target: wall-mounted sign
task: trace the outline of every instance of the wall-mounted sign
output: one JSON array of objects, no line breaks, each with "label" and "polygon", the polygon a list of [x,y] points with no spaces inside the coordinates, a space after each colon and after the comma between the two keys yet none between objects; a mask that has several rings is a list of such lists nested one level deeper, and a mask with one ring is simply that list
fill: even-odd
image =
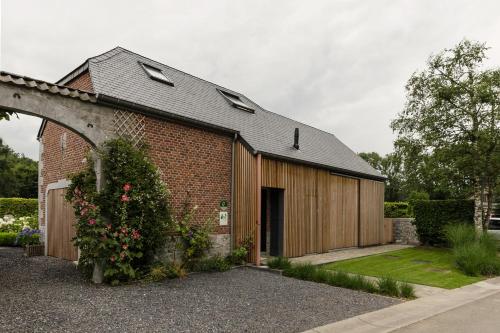
[{"label": "wall-mounted sign", "polygon": [[228,202],[225,200],[221,200],[220,203],[220,209],[222,210],[226,210],[228,207]]},{"label": "wall-mounted sign", "polygon": [[219,214],[219,223],[221,226],[225,226],[228,225],[228,212],[226,211],[220,211]]}]

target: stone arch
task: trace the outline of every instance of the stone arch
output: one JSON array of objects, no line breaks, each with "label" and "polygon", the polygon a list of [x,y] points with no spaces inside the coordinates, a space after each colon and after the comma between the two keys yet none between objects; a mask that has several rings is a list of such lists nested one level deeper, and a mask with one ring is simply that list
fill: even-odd
[{"label": "stone arch", "polygon": [[0,110],[14,112],[39,117],[61,125],[78,134],[94,147],[115,136],[113,128],[113,109],[97,104],[97,100],[94,94],[52,84],[46,82],[18,76],[10,73],[0,72]]}]

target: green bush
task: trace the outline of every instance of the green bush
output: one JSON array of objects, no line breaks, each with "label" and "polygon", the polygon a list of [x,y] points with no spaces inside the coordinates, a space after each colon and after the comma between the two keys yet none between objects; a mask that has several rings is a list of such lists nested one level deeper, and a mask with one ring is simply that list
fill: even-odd
[{"label": "green bush", "polygon": [[267,265],[269,267],[274,269],[278,269],[283,270],[288,269],[291,267],[291,263],[288,258],[287,258],[280,256],[279,257],[275,257],[268,260]]},{"label": "green bush", "polygon": [[473,223],[474,204],[472,200],[437,200],[425,201],[416,201],[414,209],[415,215],[415,220],[414,222],[420,242],[427,245],[446,245],[445,226],[452,224],[469,224]]},{"label": "green bush", "polygon": [[0,198],[0,217],[7,215],[12,215],[15,217],[33,216],[38,214],[38,199],[14,198]]},{"label": "green bush", "polygon": [[164,246],[167,240],[167,231],[171,223],[169,203],[169,193],[162,181],[158,169],[148,157],[146,147],[137,148],[131,143],[122,139],[108,140],[98,151],[102,164],[102,170],[105,181],[100,192],[96,191],[96,177],[91,158],[84,170],[70,177],[72,181],[65,198],[72,203],[75,213],[78,218],[75,227],[77,233],[73,243],[80,248],[79,266],[89,277],[95,264],[101,262],[104,266],[104,276],[107,281],[114,285],[120,282],[135,279],[154,259],[156,251]]},{"label": "green bush", "polygon": [[245,246],[240,246],[232,251],[227,257],[226,260],[232,265],[240,265],[244,264],[246,259],[248,255],[248,248]]},{"label": "green bush", "polygon": [[16,239],[17,237],[17,233],[13,232],[0,232],[0,246],[15,246]]},{"label": "green bush", "polygon": [[39,217],[35,216],[13,217],[12,215],[7,215],[0,218],[0,232],[17,232],[15,233],[21,232],[24,228],[37,229],[38,227],[38,218]]},{"label": "green bush", "polygon": [[406,202],[384,202],[384,217],[387,218],[403,218],[410,217],[409,212],[409,204]]},{"label": "green bush", "polygon": [[17,234],[15,244],[24,247],[27,245],[37,245],[41,243],[40,230],[36,229],[25,228],[22,231]]}]

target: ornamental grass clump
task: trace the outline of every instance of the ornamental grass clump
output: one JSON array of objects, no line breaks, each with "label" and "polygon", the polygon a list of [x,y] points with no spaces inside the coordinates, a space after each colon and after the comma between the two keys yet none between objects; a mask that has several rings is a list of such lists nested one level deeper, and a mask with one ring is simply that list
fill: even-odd
[{"label": "ornamental grass clump", "polygon": [[171,222],[168,200],[168,192],[161,180],[157,169],[147,156],[146,148],[137,148],[127,141],[120,138],[106,142],[98,151],[102,165],[102,171],[105,181],[100,192],[96,191],[96,178],[93,163],[89,162],[86,169],[71,177],[71,184],[65,197],[72,203],[77,217],[75,244],[80,250],[79,266],[88,277],[95,265],[103,265],[105,280],[113,284],[134,279],[153,261],[155,252],[165,245],[167,238],[166,231]]},{"label": "ornamental grass clump", "polygon": [[277,269],[282,270],[288,269],[291,267],[291,263],[289,259],[285,257],[280,256],[269,259],[267,262],[267,266],[273,269]]},{"label": "ornamental grass clump", "polygon": [[378,279],[377,283],[378,291],[381,294],[386,295],[394,297],[398,297],[400,294],[399,285],[398,287],[398,282],[390,277],[383,277]]},{"label": "ornamental grass clump", "polygon": [[495,238],[486,232],[478,233],[473,226],[458,224],[459,225],[448,226],[445,230],[446,237],[449,243],[453,248],[454,259],[456,265],[461,271],[470,276],[478,276],[482,275],[487,276],[500,275],[500,261],[497,255],[497,243]]}]

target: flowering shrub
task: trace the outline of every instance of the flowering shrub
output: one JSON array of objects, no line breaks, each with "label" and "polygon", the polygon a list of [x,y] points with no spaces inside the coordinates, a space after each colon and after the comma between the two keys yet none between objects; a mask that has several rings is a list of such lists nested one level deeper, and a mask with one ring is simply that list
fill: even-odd
[{"label": "flowering shrub", "polygon": [[12,215],[6,215],[2,218],[0,218],[0,232],[17,232],[15,233],[21,232],[22,228],[27,228],[36,229],[38,225],[38,220],[37,216],[28,216],[16,218]]},{"label": "flowering shrub", "polygon": [[104,263],[104,274],[107,281],[116,283],[136,278],[139,271],[151,261],[156,251],[166,243],[166,230],[171,221],[168,203],[168,193],[155,166],[147,158],[145,150],[135,148],[128,142],[122,139],[108,141],[99,152],[102,163],[102,171],[106,181],[102,190],[98,193],[95,188],[96,178],[91,162],[87,169],[71,178],[72,183],[67,193],[67,199],[72,201],[77,219],[75,243],[81,250],[79,264],[89,274],[93,266],[99,262]]},{"label": "flowering shrub", "polygon": [[209,236],[214,229],[214,225],[213,221],[209,219],[205,223],[199,224],[192,223],[192,219],[195,214],[198,207],[196,206],[190,208],[188,199],[184,204],[180,219],[175,221],[175,225],[176,231],[180,237],[180,242],[178,247],[182,250],[183,258],[182,257],[183,264],[192,269],[194,262],[206,256],[207,252],[212,246]]},{"label": "flowering shrub", "polygon": [[28,228],[24,228],[17,236],[16,239],[15,244],[19,246],[33,245],[37,245],[40,244],[40,240],[41,234],[40,230],[27,227]]}]

